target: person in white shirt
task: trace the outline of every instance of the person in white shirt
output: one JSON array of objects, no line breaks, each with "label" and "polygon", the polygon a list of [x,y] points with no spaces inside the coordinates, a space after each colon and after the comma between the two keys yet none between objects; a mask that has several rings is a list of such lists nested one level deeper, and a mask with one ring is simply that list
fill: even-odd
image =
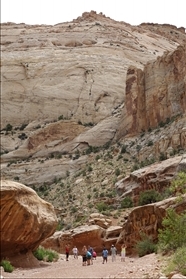
[{"label": "person in white shirt", "polygon": [[116,257],[117,251],[116,247],[112,244],[112,245],[110,250],[112,258],[112,262],[116,261]]},{"label": "person in white shirt", "polygon": [[73,254],[75,259],[78,259],[78,250],[76,246],[74,246],[72,250]]}]

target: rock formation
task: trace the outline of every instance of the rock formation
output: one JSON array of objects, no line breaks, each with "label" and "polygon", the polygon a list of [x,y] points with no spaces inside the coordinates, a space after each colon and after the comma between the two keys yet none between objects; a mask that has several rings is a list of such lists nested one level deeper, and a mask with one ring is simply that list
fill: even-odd
[{"label": "rock formation", "polygon": [[1,259],[9,259],[15,266],[18,262],[20,266],[20,257],[22,266],[30,266],[31,262],[36,264],[36,259],[34,262],[34,258],[31,252],[36,249],[43,240],[47,238],[55,232],[57,224],[57,218],[53,206],[39,197],[34,190],[19,183],[11,181],[1,181]]},{"label": "rock formation", "polygon": [[156,163],[146,167],[140,169],[133,172],[128,176],[121,180],[116,183],[116,188],[119,195],[123,198],[127,196],[131,197],[135,206],[137,206],[139,201],[139,197],[140,193],[144,191],[153,189],[162,194],[170,184],[173,179],[176,175],[178,171],[186,171],[185,157],[178,156],[173,158],[167,159],[160,163]]},{"label": "rock formation", "polygon": [[184,195],[180,202],[176,197],[171,198],[152,204],[144,205],[146,206],[137,207],[130,213],[123,227],[123,229],[117,241],[117,246],[121,246],[121,243],[126,242],[128,247],[127,251],[129,254],[136,253],[135,246],[138,241],[141,240],[141,233],[151,237],[154,242],[157,242],[158,238],[158,229],[162,228],[162,221],[166,214],[166,208],[173,208],[178,214],[185,211],[186,207],[186,195]]},{"label": "rock formation", "polygon": [[65,244],[70,244],[71,249],[75,245],[78,249],[80,254],[84,245],[91,245],[98,255],[102,253],[103,245],[109,249],[111,245],[116,243],[120,234],[122,230],[122,226],[116,226],[112,225],[112,221],[108,218],[106,219],[104,215],[97,213],[92,213],[90,217],[89,221],[87,225],[81,226],[65,232],[61,231],[55,232],[53,235],[42,242],[41,245],[46,248],[51,248],[61,253],[65,253]]}]

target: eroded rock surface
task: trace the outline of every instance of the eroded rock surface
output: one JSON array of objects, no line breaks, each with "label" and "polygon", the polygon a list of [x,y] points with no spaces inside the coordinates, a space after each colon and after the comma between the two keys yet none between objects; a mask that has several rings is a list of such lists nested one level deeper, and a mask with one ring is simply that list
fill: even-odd
[{"label": "eroded rock surface", "polygon": [[153,189],[160,193],[162,193],[170,184],[173,179],[176,175],[178,171],[186,171],[185,155],[181,156],[177,156],[151,165],[140,169],[133,172],[130,175],[119,181],[115,185],[118,192],[123,198],[127,196],[131,196],[135,206],[137,206],[139,201],[139,197],[140,193],[144,191]]},{"label": "eroded rock surface", "polygon": [[179,202],[176,196],[153,204],[149,204],[144,206],[136,207],[129,215],[123,227],[123,229],[118,239],[117,243],[118,247],[121,243],[126,242],[128,247],[128,254],[136,253],[135,248],[136,243],[141,239],[141,233],[150,236],[155,243],[157,241],[158,233],[158,229],[162,227],[162,221],[166,214],[166,208],[172,208],[179,214],[186,210],[186,196],[185,194]]},{"label": "eroded rock surface", "polygon": [[51,204],[43,200],[37,195],[35,191],[28,187],[22,184],[16,182],[10,181],[6,181],[2,180],[1,183],[1,259],[6,258],[11,259],[12,264],[16,265],[18,259],[22,258],[21,264],[25,266],[25,265],[31,261],[34,261],[32,257],[32,251],[37,248],[42,241],[50,236],[55,232],[57,224],[57,218],[55,213],[54,208]]},{"label": "eroded rock surface", "polygon": [[[51,248],[61,253],[65,253],[65,245],[70,243],[71,250],[75,244],[78,249],[80,254],[83,247],[85,244],[88,248],[88,245],[91,245],[95,251],[99,254],[101,254],[104,245],[109,249],[112,244],[115,244],[122,230],[122,226],[116,226],[112,225],[112,221],[108,218],[101,214],[97,213],[92,214],[90,219],[89,224],[78,227],[68,231],[61,231],[55,232],[53,236],[50,237],[40,244],[46,248]],[[103,227],[105,223],[107,223],[107,227]]]}]

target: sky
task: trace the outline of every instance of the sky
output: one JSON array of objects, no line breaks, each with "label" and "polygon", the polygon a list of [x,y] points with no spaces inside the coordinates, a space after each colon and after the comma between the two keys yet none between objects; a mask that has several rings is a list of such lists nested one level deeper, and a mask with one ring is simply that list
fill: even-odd
[{"label": "sky", "polygon": [[164,24],[171,24],[180,27],[186,27],[186,0],[1,0],[1,23],[5,22],[9,22],[31,24],[45,24],[54,25],[59,23],[71,21],[82,15],[83,12],[89,12],[93,10],[99,13],[101,12],[107,16],[117,21],[123,21],[132,25],[138,25],[144,22]]}]

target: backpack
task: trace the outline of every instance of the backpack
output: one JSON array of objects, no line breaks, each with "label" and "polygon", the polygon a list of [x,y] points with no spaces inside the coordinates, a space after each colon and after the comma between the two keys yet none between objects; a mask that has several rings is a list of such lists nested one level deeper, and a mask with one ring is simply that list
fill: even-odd
[{"label": "backpack", "polygon": [[87,250],[86,256],[87,258],[91,258],[92,254],[88,251]]}]

